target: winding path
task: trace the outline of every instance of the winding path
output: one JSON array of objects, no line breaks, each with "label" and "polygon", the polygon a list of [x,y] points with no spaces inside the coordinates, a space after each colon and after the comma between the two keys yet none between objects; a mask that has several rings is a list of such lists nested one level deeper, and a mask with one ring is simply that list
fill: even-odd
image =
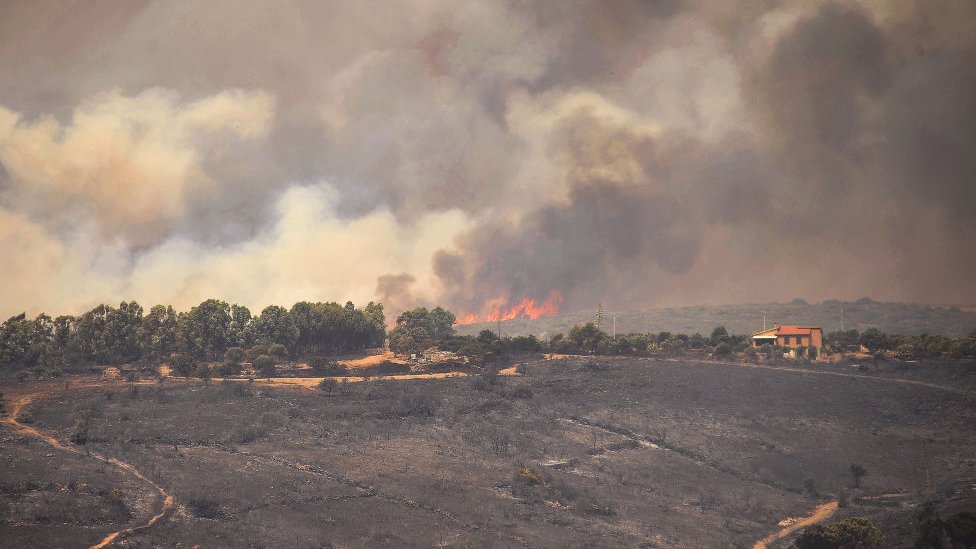
[{"label": "winding path", "polygon": [[173,497],[161,486],[147,477],[135,467],[130,464],[113,457],[91,452],[86,454],[76,448],[62,444],[59,440],[17,420],[23,407],[27,405],[39,396],[52,394],[51,390],[47,392],[37,391],[19,395],[13,400],[11,409],[7,417],[3,418],[0,422],[10,426],[16,431],[29,436],[40,439],[56,449],[80,455],[85,455],[99,461],[112,465],[129,473],[152,486],[159,495],[162,501],[160,509],[144,523],[111,533],[106,536],[97,544],[90,549],[102,549],[121,537],[149,528],[164,517],[173,506]]}]

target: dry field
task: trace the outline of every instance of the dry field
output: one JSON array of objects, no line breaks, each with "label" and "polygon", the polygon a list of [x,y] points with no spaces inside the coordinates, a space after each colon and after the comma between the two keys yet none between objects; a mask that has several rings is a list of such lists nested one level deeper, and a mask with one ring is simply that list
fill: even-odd
[{"label": "dry field", "polygon": [[[835,518],[864,515],[881,525],[892,547],[910,547],[913,524],[923,503],[931,501],[945,511],[976,507],[976,364],[928,363],[853,371],[835,366],[764,368],[684,361],[567,358],[526,363],[523,376],[473,376],[426,379],[378,379],[337,385],[330,394],[311,388],[313,382],[170,381],[129,384],[123,381],[3,382],[8,411],[19,401],[18,420],[0,425],[0,547],[92,547],[107,539],[109,547],[471,547],[751,547],[764,538],[769,547],[784,547],[791,538],[772,535],[820,508]],[[856,489],[848,466],[854,462],[868,470]]]}]

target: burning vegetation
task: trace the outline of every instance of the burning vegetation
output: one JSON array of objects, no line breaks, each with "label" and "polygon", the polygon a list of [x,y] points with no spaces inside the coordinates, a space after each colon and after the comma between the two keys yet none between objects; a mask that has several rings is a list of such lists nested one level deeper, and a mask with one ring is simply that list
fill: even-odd
[{"label": "burning vegetation", "polygon": [[455,324],[465,325],[481,322],[489,322],[504,321],[522,318],[537,319],[543,317],[553,316],[559,314],[563,301],[563,296],[558,290],[551,290],[545,300],[539,301],[526,297],[513,305],[509,305],[510,300],[506,298],[491,300],[486,303],[482,314],[474,313],[463,314],[456,320]]}]

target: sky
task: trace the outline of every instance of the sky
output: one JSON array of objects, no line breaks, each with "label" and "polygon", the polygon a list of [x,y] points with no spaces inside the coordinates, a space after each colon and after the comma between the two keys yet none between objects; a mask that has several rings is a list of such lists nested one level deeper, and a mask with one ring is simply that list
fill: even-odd
[{"label": "sky", "polygon": [[860,298],[940,304],[976,304],[976,2],[965,0],[738,1],[518,0],[278,1],[274,2],[105,0],[49,2],[10,0],[0,4],[0,313],[81,313],[100,303],[170,304],[184,310],[210,297],[259,308],[302,301],[382,301],[392,314],[412,306],[441,304],[475,318],[528,303],[543,310],[633,309],[676,305]]}]

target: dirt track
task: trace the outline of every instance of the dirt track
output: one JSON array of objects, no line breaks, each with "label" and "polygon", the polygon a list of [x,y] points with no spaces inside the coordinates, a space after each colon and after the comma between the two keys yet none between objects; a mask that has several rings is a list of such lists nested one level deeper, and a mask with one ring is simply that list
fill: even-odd
[{"label": "dirt track", "polygon": [[752,549],[766,549],[768,544],[785,537],[801,529],[824,521],[832,516],[837,510],[839,505],[838,501],[832,501],[817,506],[813,512],[808,516],[802,519],[794,521],[783,521],[788,523],[782,529],[764,538],[756,543]]},{"label": "dirt track", "polygon": [[[54,448],[79,455],[86,455],[91,458],[114,466],[127,472],[153,487],[161,498],[162,502],[159,511],[142,524],[108,534],[97,544],[90,549],[100,549],[106,547],[120,537],[150,527],[165,516],[173,506],[173,497],[161,486],[147,477],[135,467],[114,457],[93,453],[84,453],[76,448],[62,444],[59,440],[17,420],[23,407],[29,404],[36,398],[42,396],[51,396],[59,392],[68,390],[70,386],[66,385],[61,390],[51,389],[20,394],[13,399],[13,405],[8,416],[2,419],[2,423],[9,425],[15,430],[23,434],[42,440]],[[89,387],[98,386],[102,383],[96,382],[83,386]],[[71,385],[72,390],[78,388]]]}]

